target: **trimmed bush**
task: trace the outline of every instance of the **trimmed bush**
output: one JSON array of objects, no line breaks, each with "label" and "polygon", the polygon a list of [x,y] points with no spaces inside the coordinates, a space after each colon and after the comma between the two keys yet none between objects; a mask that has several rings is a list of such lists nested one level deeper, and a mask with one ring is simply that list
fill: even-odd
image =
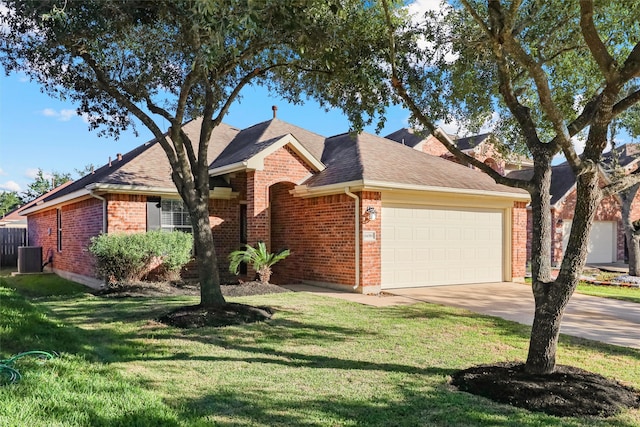
[{"label": "trimmed bush", "polygon": [[174,278],[179,276],[179,271],[191,258],[193,243],[193,235],[177,231],[172,232],[153,231],[145,233],[125,234],[102,234],[91,239],[89,249],[96,261],[97,274],[111,285],[121,281],[135,281],[144,279],[152,270],[159,270],[161,274]]}]

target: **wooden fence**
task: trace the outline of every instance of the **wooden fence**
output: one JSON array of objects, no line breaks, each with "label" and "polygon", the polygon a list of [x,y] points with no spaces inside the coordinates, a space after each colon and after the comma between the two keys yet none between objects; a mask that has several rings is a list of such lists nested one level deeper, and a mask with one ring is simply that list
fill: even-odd
[{"label": "wooden fence", "polygon": [[27,242],[27,230],[23,228],[0,228],[0,267],[13,267],[17,266],[18,258],[18,246],[25,246]]}]

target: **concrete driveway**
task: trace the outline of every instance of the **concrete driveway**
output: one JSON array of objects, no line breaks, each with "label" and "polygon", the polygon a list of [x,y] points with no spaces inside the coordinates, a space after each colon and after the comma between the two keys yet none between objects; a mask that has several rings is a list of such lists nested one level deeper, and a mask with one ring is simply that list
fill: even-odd
[{"label": "concrete driveway", "polygon": [[[497,283],[398,289],[387,291],[400,297],[419,302],[428,302],[463,308],[473,312],[499,317],[529,325],[533,324],[534,302],[531,286],[523,284],[505,282]],[[640,304],[590,296],[575,293],[567,306],[561,328],[561,333],[627,347],[640,348]]]}]

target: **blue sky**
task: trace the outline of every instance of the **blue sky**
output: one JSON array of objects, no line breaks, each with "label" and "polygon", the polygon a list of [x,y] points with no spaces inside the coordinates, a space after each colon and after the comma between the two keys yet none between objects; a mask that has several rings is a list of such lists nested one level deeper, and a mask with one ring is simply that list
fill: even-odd
[{"label": "blue sky", "polygon": [[[97,136],[97,131],[89,131],[87,123],[75,112],[77,105],[60,101],[40,92],[39,85],[28,81],[24,75],[14,74],[7,77],[3,73],[0,77],[0,191],[24,191],[40,167],[46,174],[51,172],[72,173],[76,179],[75,169],[82,169],[89,164],[100,166],[108,162],[109,155],[114,159],[117,153],[125,153],[151,139],[151,133],[142,126],[137,126],[138,137],[129,131],[121,135],[119,140]],[[278,118],[322,135],[329,136],[349,131],[349,122],[339,110],[333,110],[327,113],[313,100],[301,106],[291,105],[276,97],[271,97],[266,89],[249,87],[243,91],[243,98],[232,106],[224,122],[236,127],[243,128],[272,118],[272,105],[278,105]],[[409,113],[397,106],[389,111],[382,136],[407,126]],[[365,129],[370,132],[375,132],[375,125]],[[161,127],[166,130],[166,123]]]}]

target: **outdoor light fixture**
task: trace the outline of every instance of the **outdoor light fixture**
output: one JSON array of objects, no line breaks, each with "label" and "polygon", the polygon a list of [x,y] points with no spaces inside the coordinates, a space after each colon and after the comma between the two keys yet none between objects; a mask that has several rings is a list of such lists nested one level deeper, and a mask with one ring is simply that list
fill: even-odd
[{"label": "outdoor light fixture", "polygon": [[375,220],[377,217],[377,212],[375,208],[371,206],[369,206],[365,211],[365,215],[364,213],[363,218],[366,222]]}]

